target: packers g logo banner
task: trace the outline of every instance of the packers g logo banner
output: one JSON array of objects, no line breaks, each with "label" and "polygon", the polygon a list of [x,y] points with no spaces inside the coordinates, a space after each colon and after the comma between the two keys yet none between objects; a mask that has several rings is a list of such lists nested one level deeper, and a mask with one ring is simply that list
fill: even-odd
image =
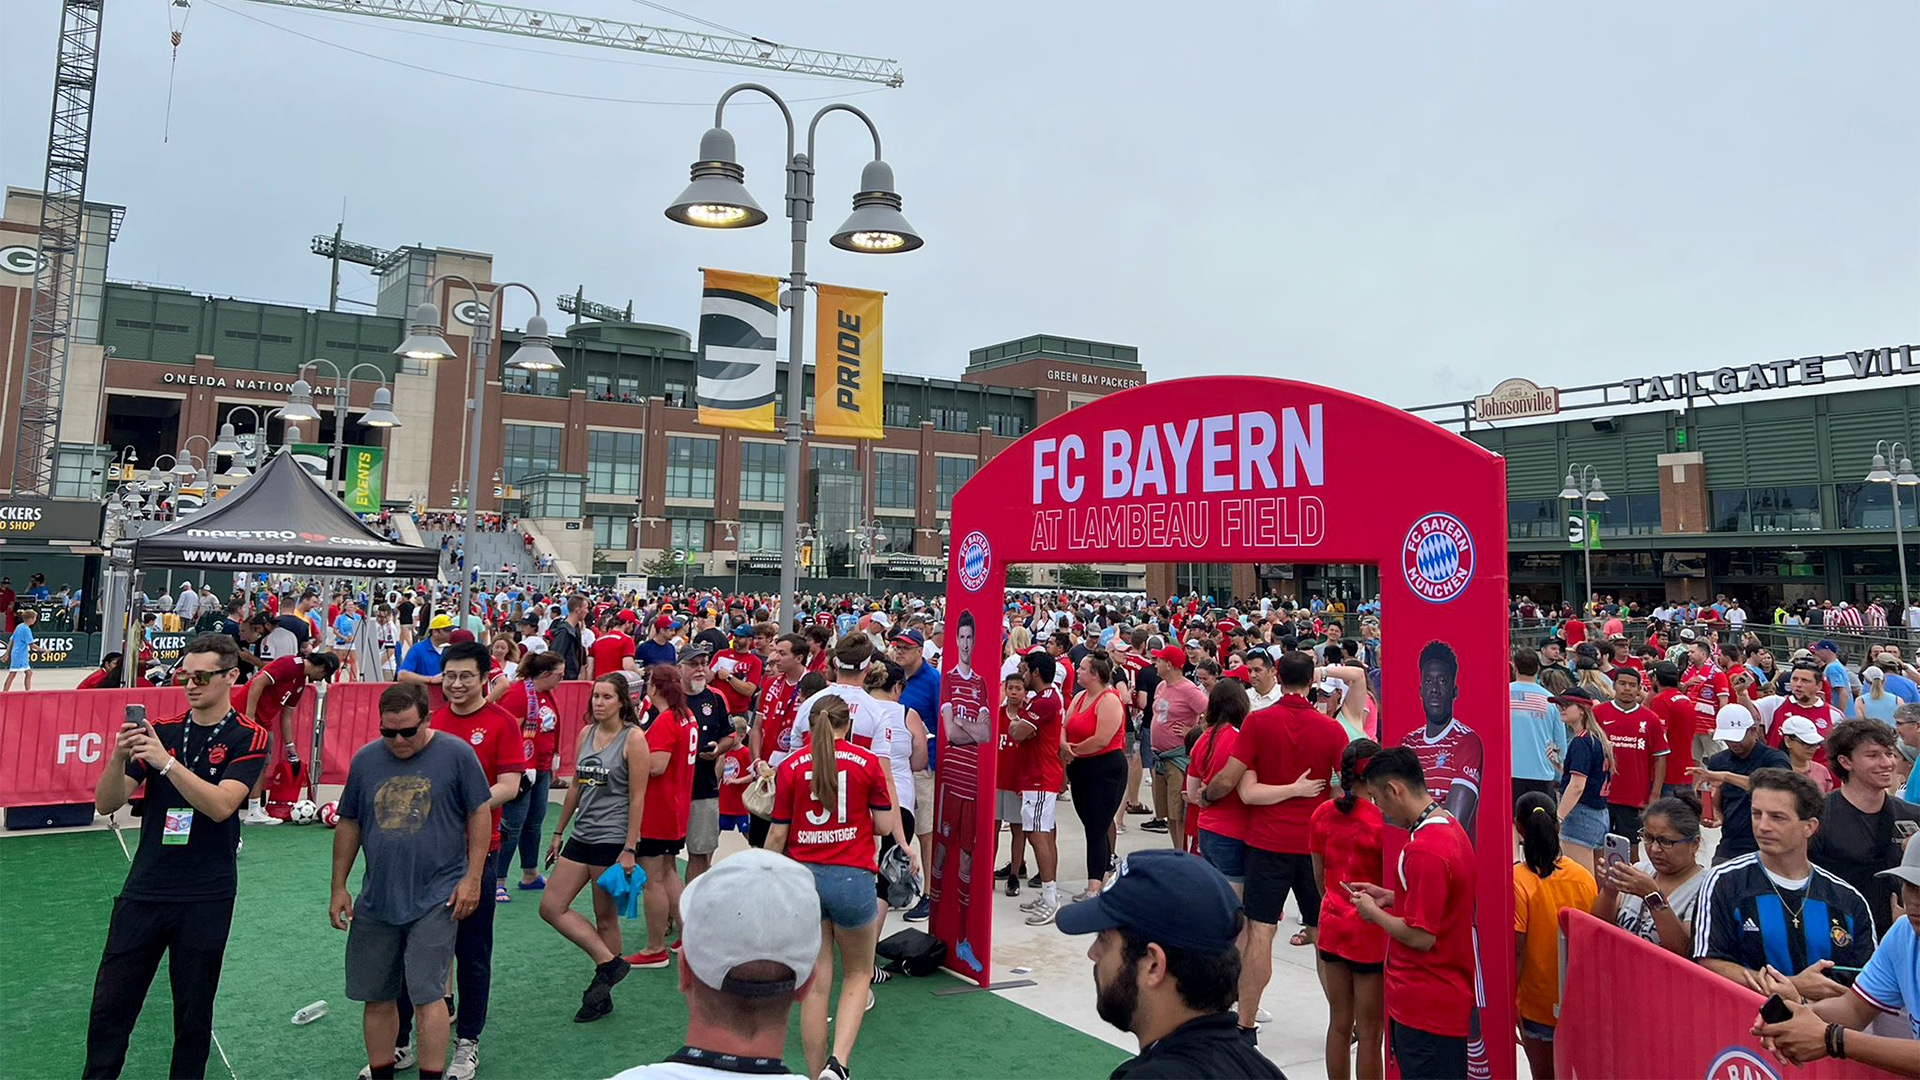
[{"label": "packers g logo banner", "polygon": [[769,432],[776,430],[774,413],[779,282],[777,278],[705,269],[696,388],[698,422],[705,425]]}]

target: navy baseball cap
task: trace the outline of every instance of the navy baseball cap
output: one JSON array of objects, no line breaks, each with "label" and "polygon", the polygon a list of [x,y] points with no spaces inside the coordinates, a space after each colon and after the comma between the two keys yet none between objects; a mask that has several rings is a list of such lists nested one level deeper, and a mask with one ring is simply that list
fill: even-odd
[{"label": "navy baseball cap", "polygon": [[923,647],[925,643],[924,635],[917,629],[907,629],[895,634],[891,639],[892,642],[915,648]]},{"label": "navy baseball cap", "polygon": [[1815,650],[1823,650],[1835,652],[1839,651],[1835,642],[1830,639],[1823,639],[1816,642],[1811,648]]},{"label": "navy baseball cap", "polygon": [[1073,935],[1093,933],[1116,927],[1125,926],[1162,945],[1205,952],[1219,952],[1234,948],[1239,931],[1241,903],[1225,876],[1198,856],[1171,850],[1150,850],[1131,853],[1120,860],[1117,876],[1098,896],[1060,909],[1054,922],[1065,933]]}]

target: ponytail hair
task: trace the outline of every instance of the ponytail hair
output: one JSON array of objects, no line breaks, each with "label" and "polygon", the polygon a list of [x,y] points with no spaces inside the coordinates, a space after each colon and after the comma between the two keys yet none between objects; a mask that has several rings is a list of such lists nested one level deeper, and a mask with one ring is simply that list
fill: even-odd
[{"label": "ponytail hair", "polygon": [[1358,797],[1358,787],[1367,762],[1382,749],[1373,739],[1361,738],[1349,742],[1343,751],[1340,764],[1339,777],[1341,794],[1333,801],[1341,814],[1350,814]]},{"label": "ponytail hair", "polygon": [[834,807],[838,801],[838,772],[834,760],[836,739],[850,728],[850,710],[845,700],[835,695],[824,695],[814,700],[809,713],[810,733],[811,782],[814,798],[823,807]]},{"label": "ponytail hair", "polygon": [[1515,810],[1516,827],[1521,835],[1523,858],[1529,870],[1542,880],[1552,876],[1561,853],[1560,823],[1552,800],[1544,792],[1530,791],[1518,800]]}]

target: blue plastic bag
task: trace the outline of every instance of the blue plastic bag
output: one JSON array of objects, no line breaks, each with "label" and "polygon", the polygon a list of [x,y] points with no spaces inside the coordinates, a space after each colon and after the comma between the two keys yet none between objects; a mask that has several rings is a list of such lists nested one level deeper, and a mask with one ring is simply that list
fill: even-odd
[{"label": "blue plastic bag", "polygon": [[617,863],[608,867],[597,880],[597,884],[608,893],[615,903],[618,914],[625,918],[634,918],[639,916],[642,887],[646,879],[645,871],[636,864],[630,874],[623,872]]}]

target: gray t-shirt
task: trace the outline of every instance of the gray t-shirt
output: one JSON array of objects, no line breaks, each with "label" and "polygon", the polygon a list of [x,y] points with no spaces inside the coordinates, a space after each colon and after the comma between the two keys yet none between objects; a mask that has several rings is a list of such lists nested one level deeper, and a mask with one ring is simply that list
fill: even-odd
[{"label": "gray t-shirt", "polygon": [[370,743],[355,753],[338,806],[339,817],[358,822],[367,865],[354,913],[389,925],[409,925],[446,902],[467,869],[467,819],[490,798],[490,786],[473,749],[460,739],[436,732],[418,754],[406,760],[397,759],[382,740]]}]

